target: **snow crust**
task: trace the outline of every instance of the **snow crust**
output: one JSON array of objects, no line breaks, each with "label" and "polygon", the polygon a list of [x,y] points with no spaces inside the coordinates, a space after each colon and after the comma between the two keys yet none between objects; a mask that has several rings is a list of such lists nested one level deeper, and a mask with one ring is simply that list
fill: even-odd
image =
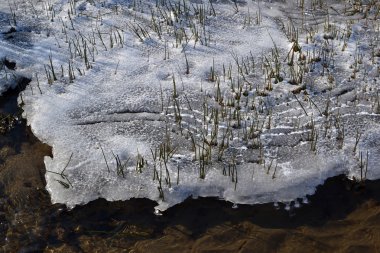
[{"label": "snow crust", "polygon": [[0,95],[9,89],[12,88],[12,89],[16,87],[18,83],[19,76],[12,70],[8,69],[3,63],[5,59],[5,57],[0,54]]},{"label": "snow crust", "polygon": [[[376,179],[380,177],[380,138],[378,96],[379,58],[370,58],[370,39],[380,32],[363,20],[350,27],[344,27],[348,18],[344,15],[330,14],[330,22],[337,27],[350,29],[351,35],[343,40],[325,39],[329,31],[323,30],[325,15],[309,17],[304,25],[319,28],[313,37],[314,42],[305,43],[307,35],[300,33],[299,38],[303,53],[336,48],[335,61],[323,68],[319,62],[314,63],[314,72],[306,75],[300,84],[292,85],[286,65],[281,71],[284,81],[271,80],[272,90],[265,89],[266,81],[260,66],[278,50],[283,65],[293,44],[286,35],[286,25],[291,16],[296,27],[302,24],[295,1],[286,4],[262,1],[239,1],[238,6],[230,1],[185,1],[189,8],[206,8],[207,21],[203,28],[194,9],[187,17],[175,14],[173,9],[160,8],[168,13],[168,20],[157,17],[156,22],[162,25],[163,31],[160,36],[153,31],[151,10],[159,12],[155,1],[143,1],[135,6],[133,1],[76,1],[54,0],[48,7],[40,1],[29,1],[33,7],[22,1],[16,1],[19,20],[15,25],[17,33],[0,35],[0,57],[10,57],[18,62],[17,72],[32,77],[31,85],[23,92],[24,116],[39,139],[53,147],[53,157],[45,157],[47,189],[54,203],[65,203],[69,208],[101,197],[111,201],[135,198],[147,198],[157,201],[159,210],[164,210],[191,196],[215,196],[236,203],[288,202],[313,193],[316,186],[329,177],[343,173],[356,178]],[[232,81],[225,77],[230,65],[235,81],[254,85],[240,103],[253,104],[256,109],[244,105],[239,108],[246,126],[234,128],[226,121],[220,120],[218,141],[220,145],[223,132],[230,128],[232,134],[228,136],[229,147],[222,159],[217,159],[218,146],[212,148],[211,161],[206,165],[204,178],[199,174],[204,161],[197,160],[190,137],[192,133],[199,144],[195,149],[200,152],[204,135],[207,140],[212,139],[212,124],[211,112],[203,122],[204,100],[209,110],[222,107],[215,99],[217,84],[210,76],[213,70],[219,78],[221,94],[225,103],[237,95],[231,89]],[[236,65],[236,59],[251,59],[256,61],[256,71],[243,77]],[[165,164],[162,160],[154,160],[152,154],[163,142],[173,148],[173,154]],[[364,59],[354,78],[350,77],[355,57],[362,54]],[[243,137],[252,125],[258,126],[251,139]],[[179,43],[173,34],[185,31],[188,37]],[[176,104],[172,101],[178,101],[181,114],[181,123],[176,122]],[[13,83],[1,81],[0,93]],[[1,24],[6,24],[9,13],[3,12]],[[307,92],[295,93],[291,92],[304,85]],[[343,13],[343,5],[335,4],[334,9]],[[200,37],[196,39],[192,30],[199,29]],[[118,172],[118,160],[123,166],[123,173]],[[51,65],[57,77],[54,81]],[[330,117],[321,113],[326,109]],[[171,1],[175,5],[184,1]],[[89,60],[85,61],[84,50]]]}]

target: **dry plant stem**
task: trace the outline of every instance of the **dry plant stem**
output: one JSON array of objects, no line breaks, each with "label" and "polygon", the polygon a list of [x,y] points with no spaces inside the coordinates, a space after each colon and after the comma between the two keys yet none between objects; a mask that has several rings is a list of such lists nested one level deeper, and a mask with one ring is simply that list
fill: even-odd
[{"label": "dry plant stem", "polygon": [[99,144],[100,147],[102,152],[103,157],[105,161],[107,167],[108,173],[110,173],[110,169],[108,163],[103,149],[101,145]]},{"label": "dry plant stem", "polygon": [[356,153],[356,149],[360,139],[361,135],[362,135],[359,131],[358,129],[356,132],[355,143],[353,151],[353,153]]},{"label": "dry plant stem", "polygon": [[61,181],[63,180],[58,180],[56,179],[57,182],[61,184],[64,188],[69,189],[67,188],[73,187],[71,183],[66,174],[64,174],[64,173],[70,162],[72,158],[73,154],[72,152],[71,154],[68,161],[65,166],[61,172],[61,173],[54,172],[49,170],[46,170],[47,172],[55,174],[60,175],[62,179],[66,181],[67,182]]},{"label": "dry plant stem", "polygon": [[39,82],[38,75],[39,74],[35,73],[36,80],[37,82],[37,86],[39,90],[40,94],[41,96],[42,94],[42,93]]},{"label": "dry plant stem", "polygon": [[294,93],[292,93],[295,98],[303,110],[306,116],[308,116],[308,115],[305,109],[302,104]]}]

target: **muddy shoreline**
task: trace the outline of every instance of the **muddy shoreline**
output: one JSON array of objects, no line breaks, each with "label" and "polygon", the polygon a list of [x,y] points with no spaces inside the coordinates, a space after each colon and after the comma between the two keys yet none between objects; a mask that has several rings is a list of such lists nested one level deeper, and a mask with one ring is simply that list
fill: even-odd
[{"label": "muddy shoreline", "polygon": [[180,252],[302,252],[306,248],[314,252],[375,252],[380,246],[380,180],[367,181],[362,184],[354,183],[342,175],[328,179],[324,184],[318,187],[316,193],[308,198],[309,203],[297,208],[291,207],[290,211],[285,210],[285,205],[280,203],[276,208],[273,203],[254,205],[240,205],[234,210],[231,203],[213,198],[188,199],[164,212],[162,216],[154,216],[153,209],[156,203],[147,199],[133,199],[126,201],[109,202],[103,199],[99,199],[69,211],[63,205],[51,204],[49,195],[45,188],[45,169],[42,157],[51,155],[51,148],[39,141],[32,133],[25,120],[20,118],[21,112],[17,105],[17,94],[25,85],[6,93],[0,99],[0,112],[13,115],[17,120],[16,124],[8,131],[0,137],[0,153],[1,157],[0,174],[0,243],[2,251],[8,252]]}]

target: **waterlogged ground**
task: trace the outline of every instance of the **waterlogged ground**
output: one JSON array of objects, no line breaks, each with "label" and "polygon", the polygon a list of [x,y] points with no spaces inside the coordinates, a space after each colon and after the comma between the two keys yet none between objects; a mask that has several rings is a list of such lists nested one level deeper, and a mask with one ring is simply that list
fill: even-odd
[{"label": "waterlogged ground", "polygon": [[[278,2],[188,1],[182,2],[88,1],[16,1],[13,5],[1,4],[2,33],[0,43],[1,55],[18,63],[16,70],[2,65],[1,72],[5,89],[13,85],[21,74],[33,80],[19,98],[24,110],[24,115],[35,136],[52,147],[52,156],[45,156],[47,190],[53,203],[63,203],[71,207],[99,198],[110,200],[124,200],[132,198],[147,198],[159,203],[158,209],[164,210],[191,196],[214,196],[234,202],[247,204],[280,201],[288,203],[311,193],[328,177],[344,174],[358,181],[379,178],[379,96],[378,91],[379,63],[379,5],[376,1],[360,2],[332,1]],[[299,199],[291,205],[299,205],[307,200]]]}]

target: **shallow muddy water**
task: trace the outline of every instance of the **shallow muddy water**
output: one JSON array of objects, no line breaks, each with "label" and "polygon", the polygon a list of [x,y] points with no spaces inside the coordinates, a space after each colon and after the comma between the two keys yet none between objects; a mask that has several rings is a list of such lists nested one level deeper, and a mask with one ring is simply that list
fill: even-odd
[{"label": "shallow muddy water", "polygon": [[[36,139],[24,119],[20,119],[20,110],[17,106],[18,89],[5,93],[0,99],[1,112],[17,119],[11,129],[0,136],[0,153],[1,157],[0,176],[0,243],[2,252],[212,252],[304,252],[306,248],[313,252],[375,252],[380,246],[380,181],[367,181],[362,184],[354,183],[343,176],[338,176],[327,180],[314,195],[308,197],[308,204],[301,204],[298,209],[293,206],[297,203],[292,203],[289,210],[285,210],[285,204],[240,205],[233,209],[231,203],[213,198],[188,199],[159,215],[153,213],[155,202],[147,199],[135,199],[111,202],[99,199],[67,211],[64,205],[51,204],[49,195],[45,189],[45,169],[42,158],[51,154],[51,148]],[[25,88],[25,82],[20,88]]]}]

